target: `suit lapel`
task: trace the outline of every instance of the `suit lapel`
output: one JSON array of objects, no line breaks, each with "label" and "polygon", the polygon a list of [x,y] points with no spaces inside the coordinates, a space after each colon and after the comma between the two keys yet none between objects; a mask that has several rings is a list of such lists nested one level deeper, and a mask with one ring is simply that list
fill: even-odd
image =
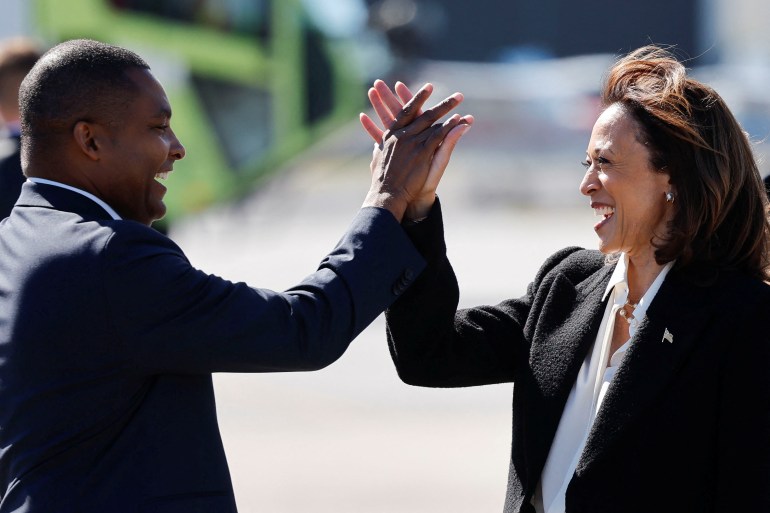
[{"label": "suit lapel", "polygon": [[[696,327],[704,325],[703,319],[710,315],[708,299],[702,288],[689,284],[672,272],[664,282],[649,307],[645,320],[641,323],[629,349],[608,390],[590,433],[576,471],[580,475],[601,457],[628,425],[632,423],[666,388],[701,335]],[[679,308],[683,304],[688,304],[688,309]]]}]

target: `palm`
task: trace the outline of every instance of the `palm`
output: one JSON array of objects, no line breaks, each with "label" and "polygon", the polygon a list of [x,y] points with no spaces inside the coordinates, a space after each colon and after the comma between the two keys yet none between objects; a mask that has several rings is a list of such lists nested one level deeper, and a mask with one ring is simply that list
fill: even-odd
[{"label": "palm", "polygon": [[[360,119],[364,128],[377,145],[381,144],[386,130],[392,126],[398,113],[409,100],[414,96],[408,88],[402,82],[396,82],[395,93],[382,81],[378,79],[368,93],[369,99],[382,124],[382,128],[365,114],[361,114]],[[415,200],[418,204],[432,204],[439,183],[447,166],[455,145],[459,139],[473,122],[473,116],[465,116],[460,119],[460,124],[449,132],[431,159],[426,180],[418,196]]]}]

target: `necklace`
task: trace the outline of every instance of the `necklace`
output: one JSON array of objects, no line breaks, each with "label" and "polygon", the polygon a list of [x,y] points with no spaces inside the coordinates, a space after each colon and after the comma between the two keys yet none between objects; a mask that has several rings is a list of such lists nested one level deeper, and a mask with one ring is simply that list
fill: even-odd
[{"label": "necklace", "polygon": [[632,313],[627,310],[627,308],[635,309],[639,306],[639,302],[634,302],[628,298],[624,305],[618,311],[619,315],[629,324],[635,319]]}]

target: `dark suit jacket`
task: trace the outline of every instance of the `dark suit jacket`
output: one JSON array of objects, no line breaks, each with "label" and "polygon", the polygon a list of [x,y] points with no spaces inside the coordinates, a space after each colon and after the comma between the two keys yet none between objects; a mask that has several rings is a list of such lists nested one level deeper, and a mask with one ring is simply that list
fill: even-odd
[{"label": "dark suit jacket", "polygon": [[7,217],[10,213],[19,195],[23,183],[25,179],[21,169],[20,154],[20,140],[18,136],[15,136],[4,139],[0,139],[0,219]]},{"label": "dark suit jacket", "polygon": [[[736,272],[719,271],[707,284],[697,285],[695,278],[673,268],[654,298],[606,395],[566,494],[567,513],[770,512],[770,331],[767,327],[770,304],[770,286]],[[505,512],[534,512],[531,503],[568,396],[587,352],[592,347],[607,303],[602,298],[613,269],[599,252],[568,247],[547,260],[522,298],[457,312],[458,286],[445,253],[439,208],[428,219],[411,230],[413,239],[428,261],[428,266],[408,292],[385,313],[392,356],[402,380],[412,385],[454,387],[513,382],[513,439]],[[662,339],[667,329],[674,342]]]},{"label": "dark suit jacket", "polygon": [[350,341],[402,292],[425,264],[391,213],[377,208],[362,209],[336,248],[321,262],[319,270],[285,293],[256,289],[208,275],[192,267],[181,250],[170,239],[139,223],[113,220],[95,203],[81,195],[56,187],[26,183],[11,216],[0,224],[0,455],[0,512],[114,513],[129,512],[235,512],[233,492],[217,424],[211,376],[212,372],[262,372],[315,370],[334,362],[346,349]]}]

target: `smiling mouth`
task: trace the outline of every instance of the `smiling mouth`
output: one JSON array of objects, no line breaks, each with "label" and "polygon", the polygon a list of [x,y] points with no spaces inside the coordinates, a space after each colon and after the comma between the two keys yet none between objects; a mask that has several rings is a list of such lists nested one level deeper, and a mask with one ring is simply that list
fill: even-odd
[{"label": "smiling mouth", "polygon": [[161,180],[165,180],[168,178],[172,171],[164,171],[166,172],[161,172],[156,174],[155,177],[157,179]]},{"label": "smiling mouth", "polygon": [[614,207],[606,206],[599,207],[594,207],[594,215],[598,217],[603,217],[606,219],[612,216],[615,210]]}]

